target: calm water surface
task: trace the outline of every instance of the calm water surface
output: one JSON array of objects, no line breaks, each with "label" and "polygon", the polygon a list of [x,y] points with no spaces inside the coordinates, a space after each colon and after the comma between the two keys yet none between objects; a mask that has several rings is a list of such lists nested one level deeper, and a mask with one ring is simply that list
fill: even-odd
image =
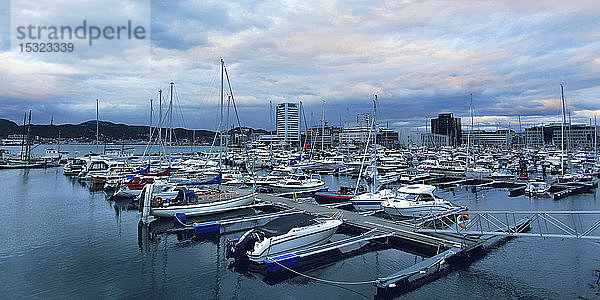
[{"label": "calm water surface", "polygon": [[[249,299],[372,298],[376,291],[372,286],[335,286],[297,277],[269,285],[258,276],[237,273],[227,268],[229,262],[224,256],[224,244],[227,238],[238,237],[241,233],[221,237],[219,241],[198,241],[165,234],[138,244],[138,212],[125,210],[129,201],[109,202],[103,192],[90,191],[89,187],[63,175],[60,168],[26,170],[0,170],[0,219],[3,225],[0,236],[0,298],[148,298]],[[600,289],[597,283],[600,266],[600,244],[592,241],[531,238],[519,238],[491,247],[486,257],[399,297],[408,299],[513,298],[540,299],[600,298]],[[472,193],[465,188],[454,191],[439,191],[440,196],[471,209],[599,210],[598,194],[580,195],[557,201],[551,199],[507,198],[507,190],[491,190]],[[395,249],[388,249],[350,258],[307,273],[325,279],[348,281],[364,281],[391,274],[414,263],[415,256]],[[331,187],[339,185],[339,177],[324,176]]]}]

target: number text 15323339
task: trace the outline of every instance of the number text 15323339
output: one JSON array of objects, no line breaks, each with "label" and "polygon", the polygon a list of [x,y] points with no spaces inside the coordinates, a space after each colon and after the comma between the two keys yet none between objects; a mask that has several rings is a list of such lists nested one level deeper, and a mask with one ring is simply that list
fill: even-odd
[{"label": "number text 15323339", "polygon": [[53,43],[49,42],[47,43],[20,43],[19,46],[21,52],[74,52],[74,47],[73,43]]}]

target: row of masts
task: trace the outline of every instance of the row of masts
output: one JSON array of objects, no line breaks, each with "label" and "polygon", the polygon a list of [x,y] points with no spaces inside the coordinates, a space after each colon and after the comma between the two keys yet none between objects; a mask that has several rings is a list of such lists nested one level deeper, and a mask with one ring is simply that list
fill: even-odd
[{"label": "row of masts", "polygon": [[[29,114],[25,113],[23,123],[23,131],[21,143],[21,160],[29,162],[31,159],[31,142],[30,135],[31,119],[31,115],[32,111],[30,108],[29,113]],[[26,124],[26,120],[28,119],[27,126]]]}]

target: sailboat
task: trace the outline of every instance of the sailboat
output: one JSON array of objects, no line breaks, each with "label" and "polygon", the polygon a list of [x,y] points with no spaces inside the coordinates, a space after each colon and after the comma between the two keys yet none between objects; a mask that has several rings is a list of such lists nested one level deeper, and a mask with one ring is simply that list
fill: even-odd
[{"label": "sailboat", "polygon": [[[378,184],[377,159],[377,146],[374,142],[373,148],[372,171],[372,183],[370,192],[359,194],[349,200],[357,211],[372,211],[381,209],[381,202],[394,197],[394,192],[388,189],[384,189],[377,191]],[[371,139],[371,133],[374,132],[374,136],[377,137],[376,110],[377,95],[376,94],[373,101],[374,113],[372,128],[369,132],[369,136],[366,145],[367,150]],[[355,191],[355,195],[357,193],[363,170],[364,161],[365,157],[363,157],[363,163],[361,163],[361,168],[357,182]]]},{"label": "sailboat", "polygon": [[470,93],[470,110],[471,126],[471,130],[468,136],[467,147],[467,164],[465,172],[465,176],[468,178],[483,179],[491,176],[493,172],[492,170],[484,166],[476,165],[475,160],[474,153],[472,158],[473,162],[471,165],[469,160],[471,157],[470,153],[471,140],[471,136],[474,132],[473,104],[472,95]]},{"label": "sailboat", "polygon": [[[220,213],[238,207],[248,205],[255,201],[256,192],[254,191],[244,194],[232,191],[225,191],[218,188],[206,188],[204,184],[218,184],[220,187],[222,175],[220,171],[215,179],[205,182],[198,182],[194,184],[185,183],[187,184],[164,183],[160,182],[145,185],[141,193],[139,200],[142,220],[147,221],[150,216],[157,217],[173,217],[179,214],[184,214],[188,216],[196,216]],[[224,78],[225,74],[229,85],[229,80],[223,59],[221,59],[221,88],[220,105],[221,109],[219,130],[221,138],[221,142],[220,146],[223,145],[222,138],[223,134],[223,108]],[[219,172],[223,163],[222,155],[223,147],[220,147],[219,160]],[[233,95],[230,84],[229,87],[232,99],[233,101]]]},{"label": "sailboat", "polygon": [[21,141],[21,150],[20,157],[6,157],[2,154],[2,159],[0,159],[0,169],[20,169],[39,168],[43,168],[47,166],[46,160],[32,159],[31,154],[32,147],[31,146],[30,132],[31,120],[31,110],[29,110],[28,122],[26,126],[27,112],[25,115],[23,122],[23,132],[22,138],[27,140]]}]

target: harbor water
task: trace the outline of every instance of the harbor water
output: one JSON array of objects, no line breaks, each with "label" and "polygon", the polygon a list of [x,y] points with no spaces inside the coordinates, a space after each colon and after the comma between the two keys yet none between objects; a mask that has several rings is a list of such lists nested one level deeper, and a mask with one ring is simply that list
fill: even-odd
[{"label": "harbor water", "polygon": [[[1,170],[0,217],[4,228],[0,231],[0,298],[8,299],[27,298],[164,298],[225,299],[307,299],[312,297],[345,299],[374,298],[376,290],[372,285],[339,285],[323,283],[298,276],[275,282],[265,282],[260,276],[250,273],[240,273],[228,267],[230,261],[224,257],[226,238],[240,237],[241,233],[223,236],[216,240],[201,241],[171,234],[160,234],[146,240],[138,227],[139,217],[137,210],[127,210],[129,200],[110,201],[104,192],[91,190],[90,186],[63,175],[61,168],[22,170]],[[489,299],[523,298],[528,299],[600,299],[600,245],[597,241],[568,239],[547,239],[526,237],[503,240],[488,247],[486,256],[405,294],[396,296],[401,299],[458,299],[462,298]],[[507,197],[507,189],[473,190],[460,187],[453,190],[438,190],[437,194],[443,198],[476,210],[600,210],[599,194],[580,194],[557,200],[550,198]],[[351,257],[305,273],[311,276],[335,281],[366,281],[389,275],[409,266],[421,258],[394,248]],[[351,184],[353,179],[328,175],[322,178],[332,190],[342,184]]]}]

